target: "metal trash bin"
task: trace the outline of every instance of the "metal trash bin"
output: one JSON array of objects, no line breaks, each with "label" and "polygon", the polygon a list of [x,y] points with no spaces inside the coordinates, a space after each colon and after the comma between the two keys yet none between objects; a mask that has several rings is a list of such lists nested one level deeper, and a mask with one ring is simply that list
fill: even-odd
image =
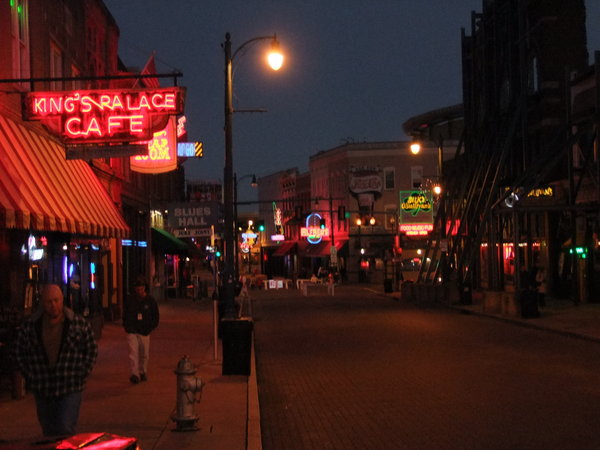
[{"label": "metal trash bin", "polygon": [[532,289],[523,289],[520,293],[520,299],[521,318],[536,318],[540,316],[538,308],[538,303],[537,292]]},{"label": "metal trash bin", "polygon": [[230,319],[228,318],[221,320],[222,348],[223,355],[222,372],[223,375],[250,375],[251,371],[251,357],[252,339],[253,321],[249,318],[237,318]]},{"label": "metal trash bin", "polygon": [[463,305],[471,305],[472,303],[472,288],[470,284],[465,282],[458,284],[459,290],[460,303]]},{"label": "metal trash bin", "polygon": [[390,278],[385,278],[384,281],[384,292],[387,293],[392,293],[393,291],[393,280]]}]

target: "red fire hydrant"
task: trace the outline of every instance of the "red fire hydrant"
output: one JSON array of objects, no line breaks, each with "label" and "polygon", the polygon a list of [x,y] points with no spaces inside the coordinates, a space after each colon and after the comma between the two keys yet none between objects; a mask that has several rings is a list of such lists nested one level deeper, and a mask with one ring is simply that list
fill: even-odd
[{"label": "red fire hydrant", "polygon": [[199,418],[195,413],[195,403],[199,403],[200,399],[197,394],[202,392],[203,383],[200,377],[195,376],[197,371],[194,365],[189,359],[185,354],[178,363],[177,368],[174,372],[177,376],[177,396],[176,411],[171,419],[176,422],[176,429],[173,431],[194,431],[199,429],[196,425]]}]

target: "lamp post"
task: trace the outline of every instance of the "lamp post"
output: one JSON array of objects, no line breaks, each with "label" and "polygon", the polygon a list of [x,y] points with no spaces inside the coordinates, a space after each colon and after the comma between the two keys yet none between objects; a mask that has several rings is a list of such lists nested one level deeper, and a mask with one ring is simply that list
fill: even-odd
[{"label": "lamp post", "polygon": [[238,220],[238,203],[237,205],[238,197],[238,183],[246,179],[251,178],[251,182],[250,186],[254,188],[258,186],[257,180],[255,174],[250,174],[242,176],[238,180],[236,172],[233,174],[234,194],[234,226],[235,268],[235,279],[239,281],[239,253]]},{"label": "lamp post", "polygon": [[232,46],[230,33],[226,33],[223,45],[225,66],[224,75],[225,80],[224,89],[225,94],[224,99],[225,158],[224,171],[224,229],[225,251],[224,268],[222,281],[223,297],[223,314],[225,318],[235,318],[234,291],[234,231],[235,227],[234,216],[234,197],[233,162],[233,143],[232,122],[234,110],[233,105],[233,62],[237,54],[244,48],[252,43],[263,40],[271,40],[271,53],[269,57],[269,63],[274,70],[278,70],[282,65],[283,57],[278,50],[279,44],[275,35],[271,36],[261,36],[253,38],[245,42],[232,54]]},{"label": "lamp post", "polygon": [[[434,188],[436,194],[440,195],[440,248],[440,279],[442,283],[445,281],[446,275],[447,250],[445,248],[447,245],[446,240],[447,236],[446,229],[446,225],[445,202],[443,197],[446,195],[446,189],[444,177],[443,144],[443,139],[441,135],[438,137],[437,148],[437,168],[439,185]],[[418,154],[421,149],[421,144],[416,140],[411,143],[410,148],[411,153]]]}]

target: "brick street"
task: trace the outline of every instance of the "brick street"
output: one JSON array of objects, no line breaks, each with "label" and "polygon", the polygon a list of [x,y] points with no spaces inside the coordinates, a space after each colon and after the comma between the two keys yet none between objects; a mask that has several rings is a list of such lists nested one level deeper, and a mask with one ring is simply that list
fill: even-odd
[{"label": "brick street", "polygon": [[313,294],[305,298],[296,290],[259,292],[254,297],[255,345],[263,443],[264,449],[451,449],[466,448],[507,449],[600,449],[597,426],[600,415],[600,343],[584,341],[446,309],[419,309],[405,302],[383,297],[356,285],[338,288],[335,297]]}]

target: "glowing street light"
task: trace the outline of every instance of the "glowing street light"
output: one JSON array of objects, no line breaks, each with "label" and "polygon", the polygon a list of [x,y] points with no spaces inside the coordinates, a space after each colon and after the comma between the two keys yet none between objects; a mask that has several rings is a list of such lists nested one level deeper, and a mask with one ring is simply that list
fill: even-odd
[{"label": "glowing street light", "polygon": [[267,60],[269,65],[274,71],[278,71],[282,67],[284,59],[284,56],[280,50],[279,42],[276,40],[276,36],[273,36],[273,40],[271,44],[271,49],[267,56]]},{"label": "glowing street light", "polygon": [[225,126],[225,155],[224,178],[224,228],[225,256],[222,282],[223,296],[223,317],[230,319],[235,318],[235,306],[234,302],[235,292],[234,286],[235,264],[234,240],[236,223],[234,219],[235,215],[233,164],[233,145],[232,122],[234,110],[233,105],[233,62],[240,51],[250,44],[258,41],[267,40],[271,41],[271,55],[267,58],[274,71],[280,69],[283,61],[276,35],[255,37],[245,42],[232,53],[232,46],[230,33],[226,33],[223,45],[225,60],[225,96],[224,100]]},{"label": "glowing street light", "polygon": [[[443,144],[443,139],[441,134],[438,139],[438,145],[437,152],[438,159],[437,164],[439,183],[434,186],[433,191],[438,196],[442,194],[445,181],[444,176]],[[440,205],[440,212],[441,216],[440,225],[440,239],[444,241],[447,237],[446,228],[446,218],[445,203],[442,198]],[[421,149],[421,143],[417,140],[413,138],[413,140],[410,145],[410,150],[413,155],[417,155]],[[441,281],[445,276],[446,251],[442,249],[440,258],[441,270]]]}]

